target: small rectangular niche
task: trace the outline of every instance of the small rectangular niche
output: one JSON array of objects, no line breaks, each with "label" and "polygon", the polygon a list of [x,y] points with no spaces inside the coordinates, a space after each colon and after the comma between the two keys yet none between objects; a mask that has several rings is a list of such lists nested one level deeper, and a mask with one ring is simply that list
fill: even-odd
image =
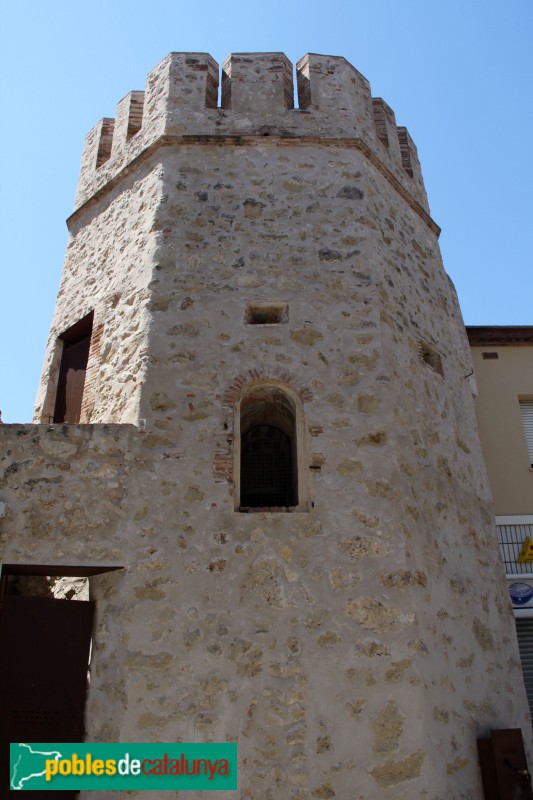
[{"label": "small rectangular niche", "polygon": [[279,324],[288,322],[289,314],[288,303],[284,302],[265,302],[261,303],[251,303],[247,304],[245,314],[245,323],[252,325],[260,325]]},{"label": "small rectangular niche", "polygon": [[442,356],[439,353],[424,343],[420,343],[419,346],[421,360],[434,371],[442,376],[443,376]]},{"label": "small rectangular niche", "polygon": [[500,355],[496,352],[482,352],[482,358],[485,360],[491,360],[498,359]]}]

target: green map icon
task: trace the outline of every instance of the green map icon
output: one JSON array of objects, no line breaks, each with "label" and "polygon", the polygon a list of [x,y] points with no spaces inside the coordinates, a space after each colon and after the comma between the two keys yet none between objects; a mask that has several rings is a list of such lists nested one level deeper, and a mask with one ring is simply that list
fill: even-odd
[{"label": "green map icon", "polygon": [[52,759],[56,761],[62,757],[61,753],[57,751],[41,751],[33,748],[29,744],[21,743],[11,745],[11,761],[10,790],[22,790],[27,788],[26,784],[34,779],[45,777],[45,769],[46,761]]}]

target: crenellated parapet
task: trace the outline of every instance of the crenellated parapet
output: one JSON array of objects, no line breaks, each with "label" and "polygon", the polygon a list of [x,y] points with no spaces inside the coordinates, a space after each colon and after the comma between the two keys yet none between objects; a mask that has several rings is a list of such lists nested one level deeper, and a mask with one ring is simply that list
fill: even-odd
[{"label": "crenellated parapet", "polygon": [[220,67],[208,53],[171,53],[147,75],[145,91],[132,91],[118,104],[115,119],[104,118],[87,134],[75,204],[76,210],[118,178],[132,163],[147,157],[158,146],[213,142],[230,146],[252,144],[261,136],[263,145],[322,144],[337,147],[355,147],[361,150],[427,214],[428,206],[416,148],[405,128],[397,127],[393,111],[382,99],[372,97],[369,83],[345,58],[307,53],[294,67],[283,53],[232,53]]}]

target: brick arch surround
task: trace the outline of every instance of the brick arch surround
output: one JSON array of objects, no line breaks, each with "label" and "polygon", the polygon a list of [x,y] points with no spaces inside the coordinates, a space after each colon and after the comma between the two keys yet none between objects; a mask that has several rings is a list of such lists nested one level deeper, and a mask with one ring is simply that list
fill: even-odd
[{"label": "brick arch surround", "polygon": [[255,385],[266,384],[278,384],[281,390],[285,386],[299,397],[302,403],[309,402],[313,399],[312,392],[300,382],[291,374],[283,371],[272,370],[267,373],[261,370],[253,369],[242,373],[235,377],[231,383],[226,389],[222,397],[222,401],[223,405],[232,408],[237,400],[245,394],[248,389]]}]

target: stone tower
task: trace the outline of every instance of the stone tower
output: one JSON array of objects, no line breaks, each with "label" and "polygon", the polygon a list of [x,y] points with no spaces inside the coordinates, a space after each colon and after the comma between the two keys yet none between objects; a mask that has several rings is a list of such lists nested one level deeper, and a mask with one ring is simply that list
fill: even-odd
[{"label": "stone tower", "polygon": [[1,532],[5,564],[47,564],[48,574],[88,575],[96,612],[86,726],[88,741],[238,741],[240,798],[441,799],[482,798],[475,739],[493,728],[529,727],[514,630],[492,525],[492,507],[474,419],[470,356],[455,292],[443,268],[415,147],[384,100],[372,98],[368,81],[343,58],[309,54],[296,65],[298,108],[294,108],[293,67],[282,53],[240,53],[223,63],[218,106],[219,67],[207,53],[172,53],[148,75],[145,91],[133,91],[119,103],[115,119],[104,119],[87,135],[64,269],[32,426],[3,426],[10,448],[2,491],[8,510]]}]

